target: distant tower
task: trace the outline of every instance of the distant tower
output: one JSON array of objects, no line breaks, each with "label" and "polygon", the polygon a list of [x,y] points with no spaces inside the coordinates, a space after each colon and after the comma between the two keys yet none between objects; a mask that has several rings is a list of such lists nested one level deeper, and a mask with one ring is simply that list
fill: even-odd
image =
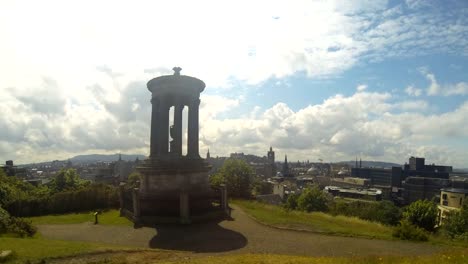
[{"label": "distant tower", "polygon": [[210,159],[210,153],[209,148],[206,155],[206,158],[207,160]]},{"label": "distant tower", "polygon": [[362,161],[360,157],[359,164],[359,168],[362,168]]},{"label": "distant tower", "polygon": [[270,149],[267,153],[268,160],[270,164],[275,164],[275,152],[273,151],[271,146],[270,145]]},{"label": "distant tower", "polygon": [[287,155],[285,155],[285,160],[283,164],[282,171],[283,176],[285,177],[289,176],[289,168],[287,159]]},{"label": "distant tower", "polygon": [[123,171],[124,167],[121,155],[121,153],[119,153],[119,158],[115,165],[114,173],[119,175],[118,176],[118,177],[121,182],[126,180],[124,176],[125,176]]},{"label": "distant tower", "polygon": [[273,151],[271,145],[270,148],[268,152],[267,153],[267,157],[269,169],[268,173],[267,171],[267,176],[270,177],[275,176],[277,172],[276,168],[275,159],[275,152]]}]

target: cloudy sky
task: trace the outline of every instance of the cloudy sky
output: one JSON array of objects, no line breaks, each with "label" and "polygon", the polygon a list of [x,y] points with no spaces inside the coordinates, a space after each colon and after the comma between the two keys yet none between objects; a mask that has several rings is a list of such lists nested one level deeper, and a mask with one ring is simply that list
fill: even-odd
[{"label": "cloudy sky", "polygon": [[208,148],[212,155],[225,156],[234,151],[264,155],[271,144],[280,159],[287,153],[290,160],[331,161],[352,160],[358,155],[364,159],[404,163],[410,155],[426,157],[427,162],[468,168],[468,2],[452,0],[443,1],[419,0],[395,1],[372,0],[342,1],[111,1],[17,1],[1,0],[0,8],[0,160],[13,159],[16,164],[68,158],[78,154],[97,153],[138,153],[147,155],[149,151],[150,95],[145,83],[153,77],[172,73],[172,67],[181,66],[183,74],[198,77],[208,84],[201,97],[200,122],[200,151],[203,156]]}]

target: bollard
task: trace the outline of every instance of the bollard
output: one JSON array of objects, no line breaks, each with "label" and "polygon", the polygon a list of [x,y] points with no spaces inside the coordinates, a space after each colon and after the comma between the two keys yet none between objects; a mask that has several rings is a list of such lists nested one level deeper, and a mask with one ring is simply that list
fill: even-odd
[{"label": "bollard", "polygon": [[95,225],[98,224],[98,216],[99,212],[97,210],[94,214],[95,219],[94,223]]}]

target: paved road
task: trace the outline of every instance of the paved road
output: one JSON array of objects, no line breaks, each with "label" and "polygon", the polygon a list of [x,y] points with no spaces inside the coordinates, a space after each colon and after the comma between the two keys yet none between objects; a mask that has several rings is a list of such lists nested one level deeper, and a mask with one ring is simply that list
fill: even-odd
[{"label": "paved road", "polygon": [[154,228],[144,228],[136,229],[124,226],[102,226],[89,223],[66,225],[42,225],[38,227],[40,232],[45,238],[72,240],[100,242],[131,246],[156,248],[204,253],[211,255],[215,253],[263,253],[314,256],[329,256],[412,255],[421,255],[432,254],[447,248],[423,243],[416,243],[401,241],[393,241],[333,236],[303,232],[283,230],[267,227],[256,222],[239,209],[235,208],[232,212],[233,220],[207,224],[198,224],[187,226],[158,226]]}]

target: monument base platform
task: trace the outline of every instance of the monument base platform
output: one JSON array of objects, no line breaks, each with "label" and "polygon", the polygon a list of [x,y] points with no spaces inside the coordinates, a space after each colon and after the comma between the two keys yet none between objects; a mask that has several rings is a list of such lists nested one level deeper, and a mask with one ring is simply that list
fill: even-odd
[{"label": "monument base platform", "polygon": [[149,159],[136,169],[141,173],[142,177],[139,188],[128,189],[125,185],[121,185],[120,193],[121,215],[127,217],[137,225],[151,225],[165,223],[180,223],[185,224],[189,223],[206,221],[209,219],[221,219],[228,216],[227,196],[225,187],[215,190],[211,188],[208,179],[208,173],[210,166],[200,158],[194,159],[185,158],[175,160]]}]

